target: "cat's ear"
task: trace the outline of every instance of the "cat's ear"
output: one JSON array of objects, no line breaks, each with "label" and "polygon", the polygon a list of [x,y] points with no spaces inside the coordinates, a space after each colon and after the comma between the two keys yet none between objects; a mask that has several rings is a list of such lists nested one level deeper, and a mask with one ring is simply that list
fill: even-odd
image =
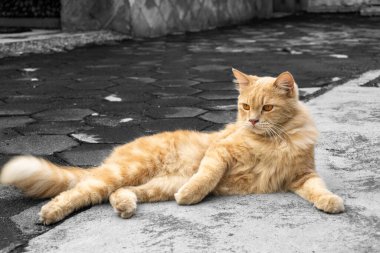
[{"label": "cat's ear", "polygon": [[279,89],[282,93],[290,95],[294,94],[295,85],[295,81],[291,73],[286,71],[287,72],[284,72],[279,75],[274,83],[275,87]]},{"label": "cat's ear", "polygon": [[239,90],[245,87],[249,86],[250,82],[249,76],[240,71],[233,68],[232,69],[233,74],[236,79],[236,86],[238,90]]}]

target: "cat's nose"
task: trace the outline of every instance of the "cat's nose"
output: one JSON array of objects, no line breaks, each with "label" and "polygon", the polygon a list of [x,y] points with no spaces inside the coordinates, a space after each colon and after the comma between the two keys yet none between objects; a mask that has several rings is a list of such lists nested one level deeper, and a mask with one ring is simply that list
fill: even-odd
[{"label": "cat's nose", "polygon": [[249,119],[249,121],[250,121],[252,125],[255,125],[258,121],[259,123],[259,119]]}]

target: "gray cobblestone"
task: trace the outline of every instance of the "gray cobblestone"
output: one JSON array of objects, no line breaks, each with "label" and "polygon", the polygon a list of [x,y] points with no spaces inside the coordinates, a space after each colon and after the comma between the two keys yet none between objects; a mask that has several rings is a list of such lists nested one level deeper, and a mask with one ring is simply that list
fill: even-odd
[{"label": "gray cobblestone", "polygon": [[52,155],[53,153],[63,151],[79,144],[69,137],[61,135],[33,135],[31,136],[19,136],[15,138],[6,140],[0,143],[0,152],[6,154],[21,154],[44,155]]},{"label": "gray cobblestone", "polygon": [[217,111],[215,112],[209,112],[205,114],[199,117],[205,120],[208,121],[215,123],[223,124],[228,123],[234,122],[236,119],[236,112],[232,111]]},{"label": "gray cobblestone", "polygon": [[152,116],[150,117],[158,119],[163,118],[185,118],[194,117],[207,111],[204,110],[199,108],[193,107],[167,107],[165,108],[153,108],[147,111],[147,115]]},{"label": "gray cobblestone", "polygon": [[95,112],[89,109],[71,108],[67,109],[55,109],[42,112],[33,115],[33,117],[41,120],[48,121],[74,121],[81,120],[85,117],[94,113],[96,113]]},{"label": "gray cobblestone", "polygon": [[113,147],[112,145],[96,144],[83,144],[83,145],[76,147],[58,154],[62,159],[71,164],[78,166],[99,166],[104,159],[112,152]]},{"label": "gray cobblestone", "polygon": [[232,99],[236,99],[238,95],[238,92],[236,91],[231,91],[225,90],[227,91],[207,91],[200,94],[198,96],[205,99],[211,100],[215,100]]},{"label": "gray cobblestone", "polygon": [[0,129],[3,128],[7,128],[23,126],[27,124],[28,123],[34,122],[35,120],[29,117],[25,116],[17,116],[13,117],[0,117]]}]

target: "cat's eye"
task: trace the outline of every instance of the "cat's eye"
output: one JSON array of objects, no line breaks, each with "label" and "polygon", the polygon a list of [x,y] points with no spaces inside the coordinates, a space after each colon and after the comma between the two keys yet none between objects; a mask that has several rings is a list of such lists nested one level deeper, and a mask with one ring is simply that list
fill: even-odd
[{"label": "cat's eye", "polygon": [[244,110],[250,110],[250,106],[247,104],[243,103],[242,105]]},{"label": "cat's eye", "polygon": [[263,108],[264,111],[271,111],[273,109],[273,105],[264,105]]}]

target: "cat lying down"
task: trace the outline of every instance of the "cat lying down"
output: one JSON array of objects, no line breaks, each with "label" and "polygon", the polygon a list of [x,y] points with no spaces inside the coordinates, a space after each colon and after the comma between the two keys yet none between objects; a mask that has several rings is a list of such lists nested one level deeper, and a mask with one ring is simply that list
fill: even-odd
[{"label": "cat lying down", "polygon": [[123,218],[129,218],[134,214],[138,203],[174,200],[181,205],[189,205],[198,203],[209,194],[222,195],[269,193],[281,191],[291,191],[312,203],[317,208],[328,213],[338,213],[344,211],[343,199],[329,191],[315,170],[314,149],[318,133],[308,111],[298,98],[298,89],[292,75],[288,72],[281,73],[277,78],[248,75],[233,69],[239,91],[238,104],[238,114],[236,122],[229,124],[222,130],[215,132],[201,132],[182,130],[160,133],[139,138],[129,143],[116,147],[100,166],[89,169],[83,169],[75,167],[62,167],[32,156],[21,156],[13,159],[3,166],[0,177],[1,184],[12,185],[20,189],[31,198],[54,198],[43,206],[39,214],[42,222],[47,225],[60,221],[76,210],[108,200],[116,212]]}]

